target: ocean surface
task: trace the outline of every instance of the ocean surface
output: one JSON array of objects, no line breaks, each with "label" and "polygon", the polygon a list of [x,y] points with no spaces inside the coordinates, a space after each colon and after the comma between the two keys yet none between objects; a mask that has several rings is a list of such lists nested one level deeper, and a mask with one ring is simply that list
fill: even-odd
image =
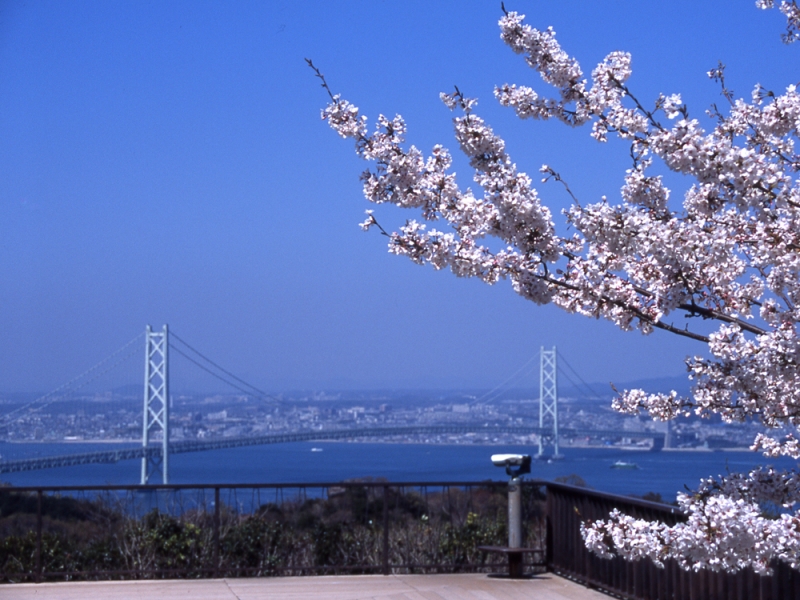
[{"label": "ocean surface", "polygon": [[[170,483],[328,483],[363,477],[379,477],[398,482],[507,480],[504,470],[493,466],[489,457],[495,453],[536,453],[537,448],[528,446],[447,445],[371,443],[316,442],[267,445],[170,455]],[[548,480],[577,474],[592,488],[606,492],[640,496],[650,492],[659,493],[667,501],[675,500],[676,492],[696,488],[701,478],[733,472],[742,472],[764,464],[789,469],[797,463],[788,459],[768,459],[751,452],[647,452],[616,449],[567,449],[562,460],[534,461],[530,477]],[[140,461],[122,461],[115,464],[86,465],[0,475],[0,480],[19,486],[134,484],[139,483]],[[95,443],[0,443],[0,453],[5,460],[51,455],[80,453],[121,448],[119,444]],[[638,469],[611,469],[612,464],[617,460],[635,463]]]}]

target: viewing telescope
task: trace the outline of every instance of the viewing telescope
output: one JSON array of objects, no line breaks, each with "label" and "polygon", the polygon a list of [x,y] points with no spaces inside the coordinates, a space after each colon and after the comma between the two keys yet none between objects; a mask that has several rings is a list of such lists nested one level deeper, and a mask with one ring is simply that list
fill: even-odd
[{"label": "viewing telescope", "polygon": [[530,473],[531,469],[531,456],[518,454],[496,454],[491,456],[491,460],[494,465],[500,467],[505,467],[507,473],[513,480],[522,475]]}]

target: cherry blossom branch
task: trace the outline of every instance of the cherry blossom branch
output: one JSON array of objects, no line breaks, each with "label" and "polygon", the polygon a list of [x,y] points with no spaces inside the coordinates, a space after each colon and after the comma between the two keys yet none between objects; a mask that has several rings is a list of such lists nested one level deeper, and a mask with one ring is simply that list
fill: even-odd
[{"label": "cherry blossom branch", "polygon": [[559,173],[547,165],[543,165],[539,171],[547,176],[542,179],[542,183],[546,183],[548,180],[552,179],[562,185],[567,193],[572,199],[575,204],[580,207],[580,203],[565,180],[561,176]]},{"label": "cherry blossom branch", "polygon": [[[681,329],[669,324],[655,320],[639,308],[602,294],[596,296],[600,302],[615,306],[629,312],[638,319],[654,328],[661,329],[677,335],[705,343],[709,343],[709,337],[692,332],[687,329]],[[564,281],[545,276],[536,276],[549,284],[573,291],[585,291],[578,286],[572,285]]]},{"label": "cherry blossom branch", "polygon": [[693,303],[684,303],[677,306],[678,308],[686,312],[689,316],[697,315],[707,319],[711,319],[726,323],[738,325],[742,330],[758,335],[766,334],[767,330],[756,326],[741,319],[732,317],[711,309],[699,306]]},{"label": "cherry blossom branch", "polygon": [[307,64],[314,72],[316,77],[322,81],[321,85],[328,95],[332,102],[336,102],[337,100],[327,83],[327,82],[324,76],[320,71],[313,63],[311,59],[305,58]]}]

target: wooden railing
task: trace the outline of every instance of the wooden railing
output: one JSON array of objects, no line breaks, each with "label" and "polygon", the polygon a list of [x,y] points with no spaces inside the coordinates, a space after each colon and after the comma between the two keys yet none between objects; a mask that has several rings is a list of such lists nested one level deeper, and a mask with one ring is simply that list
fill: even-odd
[{"label": "wooden railing", "polygon": [[636,600],[783,600],[800,599],[800,572],[792,570],[784,563],[773,564],[773,576],[760,576],[749,568],[734,574],[682,570],[674,561],[668,561],[662,569],[648,560],[630,562],[619,558],[602,559],[585,549],[580,533],[580,522],[606,518],[611,510],[615,508],[633,517],[661,521],[671,525],[684,519],[676,507],[608,494],[571,486],[547,483],[548,534],[547,539],[547,566],[550,571],[622,598]]}]

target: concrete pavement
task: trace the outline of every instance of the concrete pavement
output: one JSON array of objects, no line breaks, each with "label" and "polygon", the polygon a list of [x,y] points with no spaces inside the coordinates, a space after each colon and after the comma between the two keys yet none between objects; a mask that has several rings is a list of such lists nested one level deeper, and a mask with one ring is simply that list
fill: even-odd
[{"label": "concrete pavement", "polygon": [[19,600],[270,600],[298,600],[308,598],[343,600],[527,600],[607,600],[608,596],[552,574],[546,573],[530,579],[516,580],[489,577],[483,574],[325,576],[186,580],[159,580],[45,583],[39,584],[0,584],[0,598]]}]

